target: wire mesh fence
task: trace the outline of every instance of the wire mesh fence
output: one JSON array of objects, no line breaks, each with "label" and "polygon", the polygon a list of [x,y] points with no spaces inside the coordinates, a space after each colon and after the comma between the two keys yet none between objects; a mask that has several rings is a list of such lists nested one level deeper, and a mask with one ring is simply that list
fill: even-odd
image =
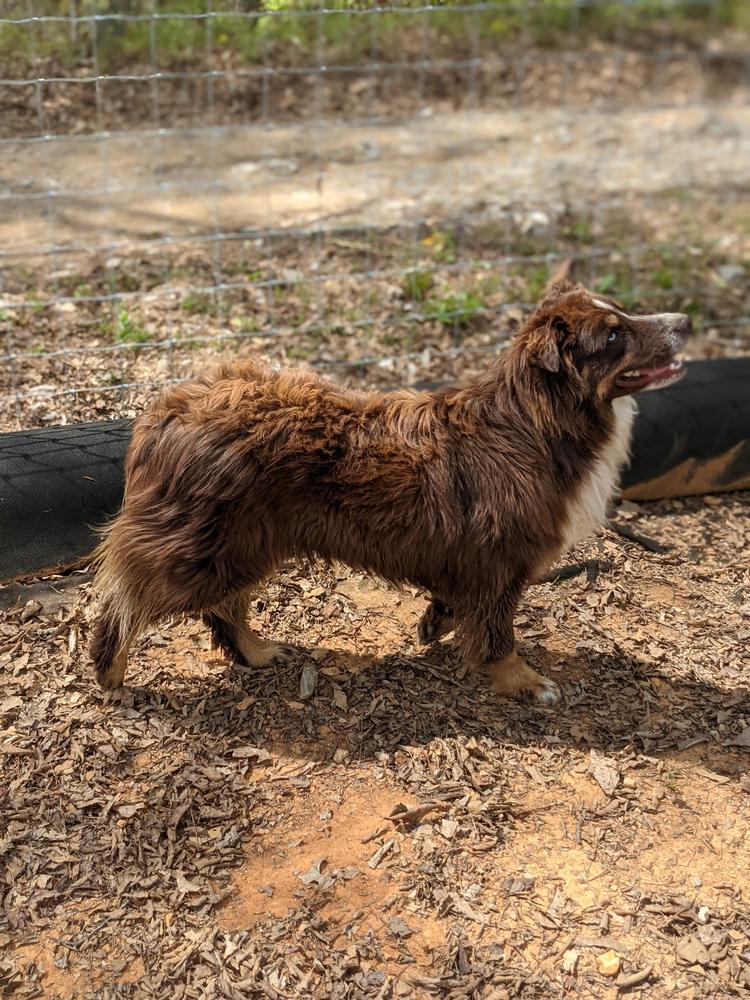
[{"label": "wire mesh fence", "polygon": [[281,0],[13,0],[0,9],[0,418],[4,429],[131,415],[161,384],[186,378],[220,358],[253,352],[338,373],[350,382],[384,386],[459,375],[501,347],[561,260],[572,259],[577,277],[633,307],[688,309],[701,329],[693,349],[701,356],[745,350],[748,340],[748,265],[750,146],[748,23],[743,4],[730,2],[557,0],[553,2],[291,5]]}]

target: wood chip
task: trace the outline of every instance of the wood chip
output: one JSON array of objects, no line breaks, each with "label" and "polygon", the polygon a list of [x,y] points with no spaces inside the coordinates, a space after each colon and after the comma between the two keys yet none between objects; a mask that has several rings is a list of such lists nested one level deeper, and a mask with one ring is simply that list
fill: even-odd
[{"label": "wood chip", "polygon": [[615,977],[619,973],[621,962],[620,958],[614,951],[610,950],[596,957],[596,966],[599,973],[606,977]]},{"label": "wood chip", "polygon": [[372,869],[377,869],[385,857],[394,848],[396,843],[395,838],[392,838],[384,842],[384,843],[370,858],[367,865]]}]

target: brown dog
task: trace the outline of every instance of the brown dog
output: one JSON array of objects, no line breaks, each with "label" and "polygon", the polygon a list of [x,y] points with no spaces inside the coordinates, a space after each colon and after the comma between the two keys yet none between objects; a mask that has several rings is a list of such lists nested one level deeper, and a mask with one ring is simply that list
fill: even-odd
[{"label": "brown dog", "polygon": [[195,382],[167,389],[137,421],[127,459],[125,501],[97,553],[101,613],[94,632],[92,654],[99,683],[107,690],[123,684],[129,645],[140,629],[162,617],[177,612],[201,613],[217,645],[236,661],[258,666],[288,652],[251,632],[246,621],[249,597],[287,558],[307,556],[342,562],[394,582],[422,586],[434,597],[419,626],[420,639],[427,642],[456,627],[469,664],[488,668],[498,693],[530,695],[549,705],[559,698],[558,686],[529,667],[514,650],[513,617],[521,592],[568,548],[602,522],[627,453],[635,406],[629,394],[679,378],[683,366],[674,357],[691,325],[683,314],[628,315],[612,301],[593,296],[582,287],[563,282],[553,287],[505,351],[466,385],[432,392],[363,393],[347,390],[305,371],[273,369],[252,361],[237,362]]}]

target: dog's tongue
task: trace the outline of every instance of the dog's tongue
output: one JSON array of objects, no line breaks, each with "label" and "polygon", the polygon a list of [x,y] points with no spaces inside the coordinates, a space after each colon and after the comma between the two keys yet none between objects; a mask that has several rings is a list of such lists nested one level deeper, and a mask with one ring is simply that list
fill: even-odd
[{"label": "dog's tongue", "polygon": [[643,367],[621,376],[616,380],[619,386],[628,388],[632,392],[645,388],[656,387],[680,378],[685,372],[683,364],[676,360],[665,365],[650,367]]},{"label": "dog's tongue", "polygon": [[650,382],[672,376],[680,370],[681,366],[675,366],[673,362],[663,366],[648,368],[640,367],[639,372],[643,380]]}]

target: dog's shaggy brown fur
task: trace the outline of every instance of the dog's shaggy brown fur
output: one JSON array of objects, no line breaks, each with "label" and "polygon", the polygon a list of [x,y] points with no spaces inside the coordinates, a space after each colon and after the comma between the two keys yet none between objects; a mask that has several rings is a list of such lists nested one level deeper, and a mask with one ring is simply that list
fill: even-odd
[{"label": "dog's shaggy brown fur", "polygon": [[166,390],[136,423],[127,459],[125,500],[97,555],[101,610],[91,652],[100,685],[110,689],[123,683],[128,648],[139,629],[176,611],[202,614],[217,644],[237,661],[256,666],[286,653],[284,649],[264,642],[245,623],[250,595],[289,557],[316,556],[424,588],[434,597],[419,627],[420,637],[428,642],[456,626],[468,662],[489,668],[495,688],[503,694],[529,694],[548,704],[558,699],[558,687],[527,666],[514,650],[513,617],[522,590],[604,514],[626,451],[632,412],[628,393],[677,375],[673,357],[690,323],[679,313],[636,318],[580,287],[562,283],[551,290],[504,353],[464,386],[429,392],[363,393],[347,390],[302,370],[278,370],[249,360],[224,367],[216,375]]}]

